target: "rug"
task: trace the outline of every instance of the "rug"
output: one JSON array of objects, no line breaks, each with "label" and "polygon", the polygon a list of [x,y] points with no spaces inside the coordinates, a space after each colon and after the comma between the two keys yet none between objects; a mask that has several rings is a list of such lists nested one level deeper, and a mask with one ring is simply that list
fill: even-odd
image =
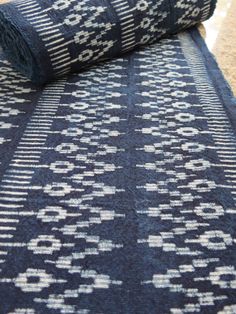
[{"label": "rug", "polygon": [[0,75],[0,149],[1,153],[0,174],[0,314],[10,314],[125,313],[129,314],[202,313],[232,314],[236,312],[236,255],[235,251],[236,237],[236,102],[215,61],[197,30],[193,28],[109,61],[97,64],[84,71],[61,78],[42,87],[37,87],[12,68],[9,62],[1,54]]}]

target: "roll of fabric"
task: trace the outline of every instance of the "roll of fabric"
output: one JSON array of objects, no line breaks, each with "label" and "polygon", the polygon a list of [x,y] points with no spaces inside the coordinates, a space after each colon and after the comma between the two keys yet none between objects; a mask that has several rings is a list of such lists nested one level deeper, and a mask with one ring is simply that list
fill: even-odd
[{"label": "roll of fabric", "polygon": [[92,0],[28,0],[22,1],[16,0],[0,5],[0,38],[2,46],[8,58],[19,71],[35,83],[42,84],[71,72],[77,72],[86,67],[99,61],[118,56],[131,50],[141,45],[151,43],[162,37],[178,32],[210,17],[214,11],[216,0]]}]

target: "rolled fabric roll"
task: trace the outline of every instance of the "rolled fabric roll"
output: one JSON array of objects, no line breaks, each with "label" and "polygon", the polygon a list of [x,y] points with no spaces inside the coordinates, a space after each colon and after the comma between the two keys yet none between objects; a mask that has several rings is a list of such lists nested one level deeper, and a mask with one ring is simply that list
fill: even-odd
[{"label": "rolled fabric roll", "polygon": [[71,72],[76,72],[98,61],[118,56],[142,45],[152,43],[161,37],[176,33],[207,19],[212,15],[216,4],[216,0],[15,0],[0,5],[0,40],[4,51],[15,68],[35,83],[42,84]]}]

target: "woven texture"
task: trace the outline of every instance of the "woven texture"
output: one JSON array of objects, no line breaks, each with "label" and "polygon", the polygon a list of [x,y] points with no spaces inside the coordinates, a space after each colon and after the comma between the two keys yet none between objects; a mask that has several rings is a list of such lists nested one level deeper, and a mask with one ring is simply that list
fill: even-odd
[{"label": "woven texture", "polygon": [[0,39],[8,57],[17,69],[37,84],[44,83],[70,72],[77,72],[91,64],[103,59],[109,59],[122,54],[144,44],[151,43],[160,38],[177,32],[209,18],[214,9],[216,0],[192,0],[188,1],[164,0],[83,0],[31,0],[22,1],[16,0],[0,6]]},{"label": "woven texture", "polygon": [[[236,313],[236,125],[236,101],[197,29],[191,29],[108,61],[91,66],[85,71],[67,76],[39,88],[14,69],[4,55],[0,56],[0,314],[182,314],[186,313],[221,314],[232,314]],[[119,54],[135,46],[124,47],[123,35],[125,30],[126,11],[135,3],[139,8],[148,5],[145,14],[134,9],[135,25],[142,25],[141,29],[135,27],[135,44],[139,45],[146,35],[149,41],[166,33],[166,27],[144,29],[145,22],[153,23],[154,16],[148,17],[149,10],[156,14],[172,28],[171,33],[210,15],[214,5],[214,1],[144,1],[128,2],[113,1],[109,10],[103,11],[107,1],[96,1],[98,25],[93,13],[89,18],[86,10],[94,11],[93,1],[69,1],[40,2],[43,8],[39,11],[37,2],[28,0],[4,5],[0,10],[4,16],[4,39],[14,36],[16,41],[15,52],[5,51],[12,56],[24,50],[17,60],[23,69],[37,64],[38,74],[46,69],[53,77],[59,75],[52,62],[52,54],[58,52],[58,60],[65,72],[78,69],[103,57],[111,57],[115,51]],[[68,14],[64,18],[71,23],[79,18],[81,31],[82,20],[90,24],[88,42],[79,43],[56,40],[58,33],[65,29],[64,23],[54,27],[46,19],[40,27],[40,35],[36,35],[36,24],[43,19],[38,13],[54,18],[53,23],[59,18],[50,11],[60,12],[66,10]],[[100,32],[101,16],[105,16],[104,23],[116,21],[118,14],[122,32],[115,32],[117,25],[106,33]],[[80,63],[70,63],[73,58],[83,55],[86,50],[91,50],[93,57]],[[83,7],[84,15],[69,18],[75,5]],[[56,38],[44,41],[41,31],[45,28]],[[64,49],[69,49],[69,67],[64,68],[68,59],[60,59]],[[102,44],[96,50],[90,48],[96,36],[104,36],[95,39]],[[9,10],[16,10],[14,29],[12,34],[13,20]],[[109,50],[105,50],[104,42],[115,41]],[[73,24],[67,40],[76,35]],[[18,33],[20,20],[25,32]],[[36,23],[29,27],[29,18]],[[40,45],[35,47],[35,37]]]},{"label": "woven texture", "polygon": [[236,191],[235,178],[236,166],[235,104],[228,88],[198,33],[194,31],[167,39],[124,58],[116,59],[69,78],[50,84],[43,90],[37,90],[23,78],[11,69],[5,59],[1,61],[1,121],[1,177],[0,196],[1,268],[0,283],[1,313],[48,313],[52,314],[77,313],[235,313],[235,287]]}]

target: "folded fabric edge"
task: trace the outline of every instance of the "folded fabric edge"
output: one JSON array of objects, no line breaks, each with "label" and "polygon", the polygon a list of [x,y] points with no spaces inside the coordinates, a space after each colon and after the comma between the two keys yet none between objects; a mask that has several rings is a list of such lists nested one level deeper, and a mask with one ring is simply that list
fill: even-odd
[{"label": "folded fabric edge", "polygon": [[214,0],[209,4],[211,4],[210,7],[209,15],[207,19],[211,18],[214,13],[214,11],[215,11],[218,0]]},{"label": "folded fabric edge", "polygon": [[15,15],[14,12],[10,12],[9,7],[3,4],[0,7],[0,44],[2,47],[4,53],[14,68],[34,83],[41,84],[45,81],[45,77],[42,72],[42,70],[38,64],[33,52],[30,44],[30,40],[27,36],[26,32],[21,29],[16,23],[17,19],[14,20]]},{"label": "folded fabric edge", "polygon": [[216,90],[218,95],[221,99],[235,134],[236,136],[236,98],[232,90],[232,89],[223,73],[218,64],[215,57],[208,48],[206,43],[200,32],[197,28],[193,28],[188,31],[193,41],[201,52],[202,57],[205,61],[205,66],[208,74]]}]

